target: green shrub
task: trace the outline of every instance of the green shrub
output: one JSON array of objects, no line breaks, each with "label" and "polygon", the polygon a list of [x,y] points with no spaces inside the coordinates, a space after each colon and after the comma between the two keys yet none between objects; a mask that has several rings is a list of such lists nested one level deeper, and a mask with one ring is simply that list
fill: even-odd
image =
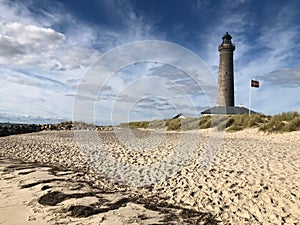
[{"label": "green shrub", "polygon": [[263,115],[253,114],[255,115],[250,115],[249,118],[248,127],[254,127],[260,125],[258,124],[264,123],[265,120]]},{"label": "green shrub", "polygon": [[129,125],[130,128],[141,128],[145,129],[148,128],[150,122],[148,121],[140,121],[138,122],[130,122]]},{"label": "green shrub", "polygon": [[298,112],[284,112],[280,114],[278,114],[273,116],[272,119],[278,121],[291,121],[295,118],[299,116]]},{"label": "green shrub", "polygon": [[199,123],[200,129],[206,129],[211,127],[212,120],[212,116],[208,115],[204,116],[203,116],[199,118]]},{"label": "green shrub", "polygon": [[239,131],[244,129],[244,127],[239,125],[234,125],[230,126],[227,130],[228,131]]},{"label": "green shrub", "polygon": [[290,131],[296,131],[300,130],[300,117],[298,117],[300,116],[296,117],[291,121],[289,122],[291,123],[286,124],[286,131],[292,132]]},{"label": "green shrub", "polygon": [[64,127],[71,126],[72,126],[73,122],[72,124],[72,121],[64,121],[58,124],[62,126]]},{"label": "green shrub", "polygon": [[235,121],[233,117],[230,117],[226,119],[226,127],[230,127],[232,124],[233,126],[233,124]]},{"label": "green shrub", "polygon": [[168,131],[173,130],[180,130],[181,126],[181,120],[178,118],[174,119],[171,119],[167,121],[166,126],[167,124],[167,129]]},{"label": "green shrub", "polygon": [[241,130],[246,128],[257,127],[259,126],[266,121],[266,116],[257,114],[254,114],[250,115],[232,115],[227,118],[226,125],[227,130]]},{"label": "green shrub", "polygon": [[[216,127],[218,130],[222,130],[235,131],[242,130],[246,128],[257,127],[262,131],[273,132],[280,132],[293,131],[300,130],[300,117],[299,113],[295,112],[285,112],[280,114],[272,116],[267,116],[259,114],[245,115],[206,115],[199,118],[174,119],[170,119],[149,121],[144,121],[125,123],[119,125],[122,127],[139,128],[143,128],[160,129],[165,128],[170,131],[171,130],[183,130],[204,129],[212,127]],[[67,121],[66,124],[71,123]]]},{"label": "green shrub", "polygon": [[216,127],[222,125],[223,123],[226,124],[226,116],[222,115],[216,115],[212,117],[212,121],[211,123],[212,127]]},{"label": "green shrub", "polygon": [[199,118],[193,118],[189,117],[191,118],[182,119],[181,122],[181,129],[184,130],[192,130],[199,129],[200,127]]},{"label": "green shrub", "polygon": [[267,123],[262,125],[259,129],[259,130],[264,131],[284,131],[285,129],[284,130],[285,124],[283,122],[276,120],[272,120],[268,122]]},{"label": "green shrub", "polygon": [[208,120],[207,122],[201,125],[200,124],[200,129],[204,129],[211,128],[212,124],[211,126],[211,120]]},{"label": "green shrub", "polygon": [[166,128],[166,122],[163,120],[153,120],[155,121],[151,121],[149,124],[149,127],[147,128],[154,129],[161,129]]},{"label": "green shrub", "polygon": [[274,132],[283,132],[300,130],[300,115],[296,112],[283,112],[283,113],[272,116],[274,117],[269,118],[268,117],[269,121],[263,124],[260,128],[261,131]]}]

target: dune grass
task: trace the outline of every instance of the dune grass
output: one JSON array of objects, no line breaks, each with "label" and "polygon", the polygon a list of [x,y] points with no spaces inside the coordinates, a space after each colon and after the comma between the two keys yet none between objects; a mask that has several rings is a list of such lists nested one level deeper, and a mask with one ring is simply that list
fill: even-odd
[{"label": "dune grass", "polygon": [[274,116],[270,118],[270,120],[262,125],[259,129],[262,131],[275,132],[287,132],[300,130],[300,114],[297,112],[283,112],[285,113],[274,115]]},{"label": "dune grass", "polygon": [[297,112],[286,112],[272,116],[268,116],[259,114],[245,115],[209,115],[203,116],[199,118],[191,118],[181,119],[177,118],[175,119],[171,119],[148,121],[142,121],[119,124],[122,127],[149,129],[164,129],[170,131],[205,129],[215,127],[219,130],[234,131],[244,130],[242,129],[257,127],[260,131],[271,132],[287,132],[300,130],[300,114]]}]

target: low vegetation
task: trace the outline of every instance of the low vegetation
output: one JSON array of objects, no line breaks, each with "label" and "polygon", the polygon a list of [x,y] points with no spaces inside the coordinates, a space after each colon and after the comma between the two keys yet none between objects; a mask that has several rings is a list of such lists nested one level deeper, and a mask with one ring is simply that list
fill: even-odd
[{"label": "low vegetation", "polygon": [[284,113],[272,116],[268,116],[259,114],[245,115],[209,115],[203,116],[199,118],[173,119],[158,120],[150,121],[142,121],[136,122],[124,123],[119,126],[123,127],[149,129],[162,129],[170,131],[188,130],[203,129],[215,127],[219,130],[233,131],[237,131],[242,130],[246,128],[257,128],[261,131],[270,132],[287,132],[300,130],[300,114],[297,112],[284,112]]},{"label": "low vegetation", "polygon": [[95,128],[96,126],[94,124],[88,123],[81,121],[66,121],[59,123],[57,126],[63,127],[68,130],[75,129],[82,129]]},{"label": "low vegetation", "polygon": [[270,120],[262,125],[260,128],[260,130],[264,131],[273,132],[287,132],[300,130],[300,114],[297,112],[289,112],[285,113],[284,111],[284,113],[276,115],[270,118]]}]

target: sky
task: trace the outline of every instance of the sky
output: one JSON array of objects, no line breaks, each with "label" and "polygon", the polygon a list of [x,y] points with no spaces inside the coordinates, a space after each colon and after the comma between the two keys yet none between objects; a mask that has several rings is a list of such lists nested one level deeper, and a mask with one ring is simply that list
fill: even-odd
[{"label": "sky", "polygon": [[224,33],[229,32],[236,47],[234,54],[235,103],[249,108],[250,79],[260,80],[260,88],[252,88],[251,93],[252,98],[251,109],[269,115],[290,111],[300,111],[300,1],[296,0],[219,0],[88,0],[0,0],[0,122],[39,123],[51,123],[67,120],[82,120],[100,125],[116,124],[128,121],[170,118],[179,113],[189,116],[200,116],[200,112],[215,104],[219,59],[218,46]]}]

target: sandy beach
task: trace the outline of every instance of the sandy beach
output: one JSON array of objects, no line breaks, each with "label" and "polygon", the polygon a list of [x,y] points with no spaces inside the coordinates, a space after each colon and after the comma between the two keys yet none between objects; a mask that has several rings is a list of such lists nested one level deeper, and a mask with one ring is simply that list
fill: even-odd
[{"label": "sandy beach", "polygon": [[100,141],[94,141],[92,136],[82,130],[76,134],[72,131],[44,131],[36,133],[10,136],[0,138],[1,173],[0,188],[0,224],[149,224],[217,224],[214,219],[220,224],[300,224],[300,132],[295,132],[280,134],[270,134],[259,132],[255,129],[250,129],[233,133],[227,132],[223,135],[211,138],[211,129],[197,131],[182,132],[136,131],[129,136],[121,130],[97,133]]}]

